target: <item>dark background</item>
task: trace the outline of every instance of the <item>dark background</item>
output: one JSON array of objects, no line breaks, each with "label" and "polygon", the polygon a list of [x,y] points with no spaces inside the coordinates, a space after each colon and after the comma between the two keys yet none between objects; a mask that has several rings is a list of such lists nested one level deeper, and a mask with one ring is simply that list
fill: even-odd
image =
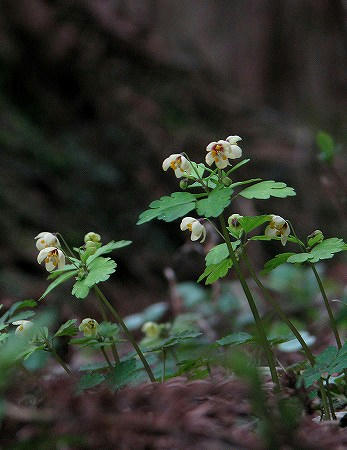
[{"label": "dark background", "polygon": [[[60,231],[72,245],[80,245],[85,233],[92,230],[101,233],[104,240],[132,239],[135,243],[117,254],[118,274],[108,286],[108,292],[124,314],[167,297],[167,284],[162,269],[168,265],[173,266],[179,280],[195,279],[203,265],[203,257],[197,243],[191,250],[186,236],[179,231],[179,221],[172,224],[154,222],[139,227],[135,225],[139,213],[153,200],[177,189],[177,181],[172,174],[161,172],[162,160],[170,154],[185,151],[195,160],[202,162],[208,142],[234,134],[242,136],[243,153],[253,161],[236,175],[243,178],[254,177],[284,181],[296,188],[297,196],[284,200],[256,201],[238,200],[230,211],[250,214],[274,212],[292,220],[302,237],[319,227],[329,236],[343,237],[347,174],[342,149],[331,166],[319,162],[315,136],[318,130],[327,130],[342,148],[344,100],[346,13],[343,1],[329,0],[129,0],[125,1],[107,0],[1,0],[0,5],[0,150],[1,154],[0,173],[0,303],[39,296],[47,284],[44,269],[38,266],[33,237],[41,231]],[[260,267],[265,258],[279,251],[279,246],[270,244],[264,251],[260,245],[254,251]],[[67,289],[62,289],[46,301],[65,305],[69,300]]]}]

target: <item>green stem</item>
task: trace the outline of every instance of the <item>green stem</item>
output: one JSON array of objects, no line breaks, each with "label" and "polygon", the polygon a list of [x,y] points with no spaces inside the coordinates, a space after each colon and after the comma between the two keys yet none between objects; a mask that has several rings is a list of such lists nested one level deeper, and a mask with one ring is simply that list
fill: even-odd
[{"label": "green stem", "polygon": [[115,343],[113,337],[111,337],[111,339],[112,343],[111,348],[115,363],[118,364],[120,363],[120,359],[119,354],[117,350],[116,344]]},{"label": "green stem", "polygon": [[342,348],[342,345],[340,337],[337,328],[335,319],[331,308],[324,288],[323,284],[314,264],[310,262],[310,265],[317,281],[319,287],[329,316],[330,324],[336,339],[337,345],[339,349]]},{"label": "green stem", "polygon": [[113,367],[111,362],[104,348],[102,346],[101,348],[101,352],[102,352],[105,359],[107,363],[111,370],[113,370],[114,367]]},{"label": "green stem", "polygon": [[69,246],[64,238],[61,233],[57,232],[58,233],[54,233],[59,236],[63,242],[63,243],[69,252],[72,257],[75,258],[75,255]]},{"label": "green stem", "polygon": [[322,379],[319,380],[319,385],[320,389],[322,402],[325,415],[322,417],[325,417],[325,419],[330,421],[331,419],[331,417],[327,395],[325,391],[324,386]]},{"label": "green stem", "polygon": [[97,285],[95,284],[94,289],[97,295],[108,309],[122,328],[127,337],[133,346],[138,355],[141,360],[148,375],[151,381],[154,382],[156,381],[152,371],[142,352],[130,331],[121,317],[115,309],[110,303]]},{"label": "green stem", "polygon": [[288,319],[286,315],[275,299],[271,295],[267,289],[262,283],[258,277],[249,260],[248,255],[245,249],[243,248],[242,256],[245,263],[248,269],[250,274],[258,286],[262,291],[265,298],[272,306],[278,315],[287,325],[293,333],[300,343],[311,365],[313,366],[315,362],[315,359],[311,351],[302,337],[300,333],[292,322]]},{"label": "green stem", "polygon": [[[266,287],[262,283],[258,277],[249,260],[248,255],[244,247],[242,256],[251,275],[254,280],[258,286],[262,291],[265,298],[272,306],[278,315],[289,328],[300,343],[312,367],[314,366],[315,362],[315,358],[313,354],[302,337],[300,333],[293,323],[287,317],[285,313],[277,302],[272,296]],[[322,380],[320,380],[318,384],[321,393],[321,397],[326,415],[330,421],[330,414],[326,394]]]},{"label": "green stem", "polygon": [[57,353],[55,349],[52,347],[50,347],[49,350],[52,354],[53,356],[56,360],[70,376],[72,375],[72,371],[71,370],[68,366]]},{"label": "green stem", "polygon": [[326,381],[326,388],[328,400],[331,412],[332,418],[333,420],[337,420],[335,413],[335,412],[331,395],[329,384],[329,376]]},{"label": "green stem", "polygon": [[269,343],[267,339],[259,313],[254,300],[247,283],[242,273],[232,246],[228,232],[226,228],[225,220],[222,213],[219,217],[219,219],[223,235],[229,251],[229,254],[238,277],[249,304],[252,313],[257,326],[258,334],[260,340],[266,355],[270,370],[272,379],[276,386],[279,391],[280,389],[280,384],[278,376],[275,365],[275,361],[273,353]]},{"label": "green stem", "polygon": [[163,363],[162,378],[162,383],[164,383],[166,374],[166,350],[164,347],[162,350]]}]

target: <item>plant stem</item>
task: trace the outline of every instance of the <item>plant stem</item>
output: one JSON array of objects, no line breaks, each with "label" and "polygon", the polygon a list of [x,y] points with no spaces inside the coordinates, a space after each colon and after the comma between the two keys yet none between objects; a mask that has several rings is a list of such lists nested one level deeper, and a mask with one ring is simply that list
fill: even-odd
[{"label": "plant stem", "polygon": [[111,362],[104,348],[102,346],[101,348],[101,352],[102,352],[105,359],[107,363],[111,370],[113,370],[114,367],[113,367]]},{"label": "plant stem", "polygon": [[300,343],[311,365],[313,366],[315,362],[315,359],[311,351],[302,337],[300,333],[292,322],[287,317],[285,313],[274,298],[273,298],[268,290],[262,283],[259,279],[249,260],[248,255],[245,249],[243,248],[242,256],[245,263],[252,277],[258,286],[262,291],[265,298],[269,301],[276,312],[282,320],[283,320],[293,333]]},{"label": "plant stem", "polygon": [[52,354],[53,356],[56,360],[70,376],[72,375],[72,371],[71,370],[68,366],[62,359],[58,354],[55,349],[51,346],[50,346],[49,350]]},{"label": "plant stem", "polygon": [[166,350],[164,347],[162,350],[163,363],[162,378],[162,383],[164,383],[166,374]]},{"label": "plant stem", "polygon": [[[118,364],[120,363],[120,360],[118,352],[113,337],[111,337],[112,344],[111,346],[112,352],[114,359],[115,363]],[[97,297],[99,301],[100,310],[103,321],[106,322],[108,321],[107,314],[103,303],[99,296],[97,294]]]},{"label": "plant stem", "polygon": [[[315,358],[313,354],[308,346],[302,337],[299,331],[287,316],[278,303],[272,296],[266,287],[261,282],[251,264],[246,251],[244,247],[242,256],[251,275],[254,280],[258,286],[262,291],[265,298],[272,306],[278,315],[289,328],[300,343],[312,367],[314,366],[315,362]],[[322,380],[318,382],[324,409],[326,412],[326,416],[329,417],[329,410],[326,393],[324,387]]]},{"label": "plant stem", "polygon": [[69,252],[71,256],[75,258],[75,255],[68,244],[67,243],[65,239],[64,238],[61,233],[57,232],[58,233],[54,233],[57,235],[62,239],[63,243]]},{"label": "plant stem", "polygon": [[276,386],[277,390],[280,390],[280,384],[278,376],[275,365],[274,355],[267,339],[259,313],[252,295],[247,283],[242,273],[232,246],[228,232],[226,228],[225,220],[222,213],[219,217],[219,219],[223,235],[228,248],[230,257],[242,287],[247,299],[255,321],[257,326],[258,334],[260,340],[266,355],[270,370],[272,379]]},{"label": "plant stem", "polygon": [[340,337],[337,328],[335,319],[331,308],[324,288],[323,284],[314,264],[315,263],[310,263],[310,265],[314,274],[321,292],[329,317],[331,327],[335,336],[338,348],[341,349],[342,345]]},{"label": "plant stem", "polygon": [[326,387],[327,395],[331,412],[332,418],[333,420],[337,420],[335,413],[335,412],[331,395],[329,384],[329,376],[326,381]]},{"label": "plant stem", "polygon": [[122,328],[127,337],[133,346],[138,355],[141,360],[148,375],[151,381],[154,382],[156,381],[152,371],[142,352],[130,331],[121,317],[115,309],[110,303],[97,285],[95,284],[94,289],[97,295],[108,309]]}]

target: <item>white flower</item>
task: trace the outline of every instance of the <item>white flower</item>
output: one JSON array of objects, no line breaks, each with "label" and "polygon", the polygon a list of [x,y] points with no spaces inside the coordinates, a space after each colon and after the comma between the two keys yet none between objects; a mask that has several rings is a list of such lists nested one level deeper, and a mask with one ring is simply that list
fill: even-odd
[{"label": "white flower", "polygon": [[271,237],[281,237],[281,242],[283,246],[286,244],[288,237],[290,233],[290,228],[288,222],[280,216],[276,215],[272,215],[271,220],[269,224],[266,228],[265,231],[265,235]]},{"label": "white flower", "polygon": [[60,269],[64,268],[65,262],[65,256],[63,252],[59,249],[54,247],[49,247],[42,249],[38,255],[37,260],[40,265],[43,261],[45,262],[45,266],[47,271],[50,272],[57,268]]},{"label": "white flower", "polygon": [[237,144],[237,142],[241,141],[243,139],[239,136],[233,135],[226,137],[226,141],[228,141],[231,146],[233,157],[232,159],[240,158],[242,155],[242,150]]},{"label": "white flower", "polygon": [[45,248],[50,247],[60,247],[60,243],[57,237],[53,234],[49,232],[41,232],[33,239],[36,239],[36,246],[39,251],[40,251]]},{"label": "white flower", "polygon": [[97,335],[99,325],[97,321],[91,318],[87,318],[82,320],[81,324],[79,326],[79,331],[83,332],[85,337],[93,337]]},{"label": "white flower", "polygon": [[15,334],[18,335],[23,335],[34,325],[33,322],[32,322],[28,320],[20,320],[12,323],[12,325],[18,325],[15,331]]},{"label": "white flower", "polygon": [[160,327],[157,323],[149,321],[149,322],[144,323],[144,324],[141,329],[142,332],[145,333],[146,337],[149,338],[154,339],[159,337],[160,333]]},{"label": "white flower", "polygon": [[185,217],[182,221],[180,227],[182,231],[184,231],[188,229],[191,233],[191,240],[194,241],[198,240],[202,237],[201,241],[199,242],[203,243],[205,241],[206,235],[206,231],[205,226],[200,223],[200,221],[194,218],[190,217]]},{"label": "white flower", "polygon": [[[205,159],[207,164],[211,166],[214,162],[219,169],[223,169],[230,165],[229,159],[233,159],[238,158],[242,155],[241,149],[236,145],[234,145],[226,140],[220,140],[217,142],[211,142],[206,148],[207,154]],[[228,137],[233,139],[233,136]]]},{"label": "white flower", "polygon": [[179,178],[189,175],[191,171],[190,163],[189,162],[183,155],[179,154],[173,154],[166,158],[163,162],[162,167],[164,171],[166,171],[170,168],[175,171],[174,172],[176,177]]}]

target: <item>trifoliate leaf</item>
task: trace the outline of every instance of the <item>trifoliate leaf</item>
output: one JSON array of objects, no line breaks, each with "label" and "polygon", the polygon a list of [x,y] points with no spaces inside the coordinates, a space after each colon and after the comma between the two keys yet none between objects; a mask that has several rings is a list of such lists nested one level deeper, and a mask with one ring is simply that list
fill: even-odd
[{"label": "trifoliate leaf", "polygon": [[257,227],[271,220],[271,215],[260,215],[258,216],[244,216],[238,219],[238,221],[241,225],[244,231],[247,233],[251,231]]},{"label": "trifoliate leaf", "polygon": [[78,319],[71,319],[62,324],[58,330],[55,334],[54,337],[65,336],[73,336],[77,334],[78,330],[78,329],[75,324],[77,320]]},{"label": "trifoliate leaf", "polygon": [[82,299],[86,297],[89,293],[90,287],[85,283],[85,279],[83,280],[79,280],[74,283],[72,290],[72,295],[73,295],[77,298]]},{"label": "trifoliate leaf", "polygon": [[117,265],[111,258],[98,257],[89,264],[88,269],[89,273],[83,281],[85,282],[86,286],[91,287],[100,282],[106,281],[110,276],[111,274],[115,272]]},{"label": "trifoliate leaf", "polygon": [[176,192],[168,196],[164,196],[159,199],[154,201],[148,206],[151,208],[141,213],[138,220],[137,225],[139,225],[152,220],[156,218],[168,222],[170,222],[176,219],[185,215],[189,212],[194,209],[196,200],[195,196],[193,194],[186,192]]},{"label": "trifoliate leaf", "polygon": [[302,263],[307,261],[312,263],[316,263],[320,260],[333,258],[334,254],[345,250],[345,244],[342,239],[336,237],[323,240],[322,242],[318,244],[309,252],[300,253],[292,255],[288,258],[287,262],[292,263]]},{"label": "trifoliate leaf", "polygon": [[342,239],[334,237],[335,238],[329,238],[324,240],[313,248],[310,253],[310,262],[314,263],[320,260],[324,259],[328,259],[333,258],[334,254],[345,250],[345,244]]},{"label": "trifoliate leaf", "polygon": [[[228,257],[229,256],[229,252],[226,243],[223,243],[216,246],[211,249],[207,254],[205,258],[206,264],[206,266],[209,266],[213,264],[217,264]],[[235,251],[240,243],[240,240],[239,240],[232,242],[232,247]]]},{"label": "trifoliate leaf", "polygon": [[110,253],[114,250],[122,248],[131,244],[133,242],[131,241],[126,240],[116,241],[112,241],[107,244],[102,246],[96,250],[96,251],[93,255],[89,256],[86,262],[88,266],[93,260],[94,260],[98,257],[104,254]]},{"label": "trifoliate leaf", "polygon": [[206,278],[205,284],[208,285],[213,283],[220,278],[226,276],[229,270],[232,266],[232,262],[230,258],[228,258],[223,260],[217,264],[212,264],[206,267],[205,271],[204,272],[199,278],[197,281],[199,282]]},{"label": "trifoliate leaf", "polygon": [[238,332],[240,333],[236,333],[230,334],[216,341],[217,344],[221,346],[231,345],[233,346],[248,343],[255,342],[255,338],[251,335],[249,333],[243,332]]},{"label": "trifoliate leaf", "polygon": [[41,300],[46,296],[54,289],[59,285],[76,275],[78,272],[78,270],[76,269],[65,273],[63,273],[59,276],[52,282],[41,296],[39,299],[40,300]]},{"label": "trifoliate leaf", "polygon": [[295,255],[296,254],[292,252],[288,252],[286,253],[282,253],[275,256],[275,257],[268,261],[266,263],[263,270],[262,269],[261,274],[266,274],[273,270],[279,266],[287,262],[288,258],[293,255]]},{"label": "trifoliate leaf", "polygon": [[77,386],[77,392],[80,393],[85,390],[88,389],[92,388],[102,383],[105,379],[105,378],[102,374],[98,373],[90,373],[83,375],[80,379]]},{"label": "trifoliate leaf", "polygon": [[221,187],[219,186],[209,193],[207,199],[202,199],[197,202],[197,211],[200,216],[207,217],[216,217],[220,215],[229,204],[230,202],[231,195],[234,190],[230,187]]},{"label": "trifoliate leaf", "polygon": [[249,199],[267,199],[271,197],[269,196],[283,198],[290,196],[295,196],[296,194],[293,188],[286,185],[286,183],[280,182],[276,182],[272,180],[264,181],[261,182],[246,188],[238,193],[243,197]]}]

